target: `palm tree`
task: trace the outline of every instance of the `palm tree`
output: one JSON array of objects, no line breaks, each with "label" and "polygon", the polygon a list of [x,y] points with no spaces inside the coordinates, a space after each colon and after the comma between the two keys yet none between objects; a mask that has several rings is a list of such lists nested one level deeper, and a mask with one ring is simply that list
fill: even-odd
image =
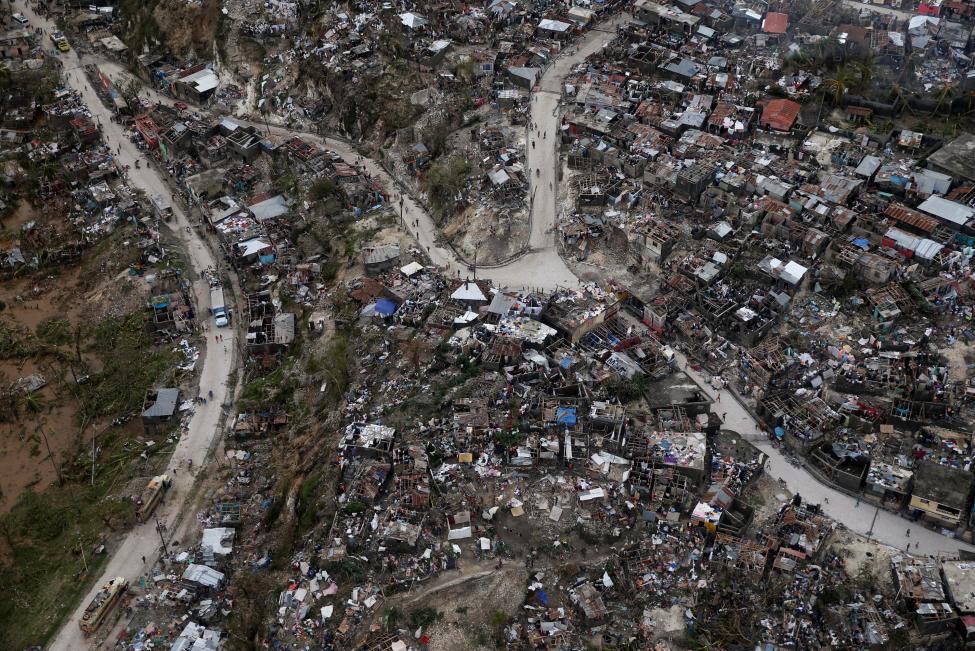
[{"label": "palm tree", "polygon": [[894,84],[892,91],[894,96],[894,100],[893,104],[895,113],[899,107],[906,108],[912,116],[914,113],[909,101],[905,96],[903,88],[898,84]]},{"label": "palm tree", "polygon": [[864,58],[856,63],[855,68],[857,75],[856,85],[858,89],[862,91],[868,89],[874,77],[877,64],[876,59],[873,54],[867,54]]},{"label": "palm tree", "polygon": [[829,93],[833,100],[834,105],[840,105],[842,98],[849,90],[851,83],[851,76],[849,71],[844,67],[837,70],[833,76],[824,80],[823,84],[823,88],[825,92]]},{"label": "palm tree", "polygon": [[[954,85],[946,82],[942,86],[938,95],[938,100],[936,106],[932,112],[932,116],[937,115],[946,100],[953,97],[955,89]],[[949,108],[951,104],[949,101]]]},{"label": "palm tree", "polygon": [[35,414],[41,412],[45,405],[43,399],[35,392],[30,392],[21,396],[20,401],[20,406],[24,408],[29,413]]},{"label": "palm tree", "polygon": [[975,108],[975,91],[969,91],[966,95],[968,102],[968,109],[967,113],[971,113]]}]

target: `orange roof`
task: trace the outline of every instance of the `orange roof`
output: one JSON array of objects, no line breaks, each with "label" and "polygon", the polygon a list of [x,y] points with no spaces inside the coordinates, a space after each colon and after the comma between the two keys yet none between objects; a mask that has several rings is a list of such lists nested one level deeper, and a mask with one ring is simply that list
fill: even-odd
[{"label": "orange roof", "polygon": [[799,114],[801,107],[798,103],[787,99],[774,99],[767,102],[760,119],[760,124],[769,126],[773,129],[780,131],[790,131]]},{"label": "orange roof", "polygon": [[788,15],[783,13],[768,12],[763,22],[763,32],[770,34],[784,34],[788,28]]}]

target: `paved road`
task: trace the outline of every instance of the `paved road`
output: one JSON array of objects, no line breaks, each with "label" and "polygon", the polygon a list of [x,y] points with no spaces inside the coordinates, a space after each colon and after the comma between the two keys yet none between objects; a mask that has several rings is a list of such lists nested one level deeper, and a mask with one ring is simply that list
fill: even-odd
[{"label": "paved road", "polygon": [[712,404],[712,410],[725,416],[724,427],[741,434],[770,457],[767,471],[772,477],[783,481],[791,492],[800,494],[805,501],[820,504],[826,514],[857,533],[866,535],[872,526],[874,539],[903,551],[910,542],[912,553],[929,554],[957,557],[959,548],[974,550],[973,546],[958,540],[949,538],[890,512],[864,502],[857,505],[856,499],[836,490],[821,482],[806,469],[793,466],[776,446],[759,432],[756,421],[729,390],[716,391],[701,374],[687,366],[687,359],[681,354],[677,354],[681,367],[714,400],[720,395],[720,401]]},{"label": "paved road", "polygon": [[[227,396],[227,382],[234,368],[234,331],[224,328],[221,333],[227,344],[215,344],[212,334],[201,356],[201,386],[213,391],[213,399],[194,413],[172,456],[168,471],[174,478],[173,485],[155,515],[171,530],[194,480],[186,470],[187,460],[192,459],[196,469],[203,465],[208,451],[217,434],[221,408]],[[147,568],[141,560],[144,555],[150,564],[159,555],[160,541],[153,522],[134,527],[118,548],[110,551],[111,555],[99,579],[67,620],[50,645],[52,650],[75,651],[89,647],[81,632],[78,625],[83,609],[100,585],[117,576],[123,576],[134,582]],[[150,195],[160,194],[173,199],[165,181],[152,169],[135,170],[135,161],[142,158],[139,151],[124,135],[120,126],[110,120],[111,113],[102,103],[80,68],[77,56],[73,50],[61,56],[70,86],[81,93],[83,100],[93,115],[99,118],[104,136],[113,151],[120,147],[117,157],[123,165],[131,166],[130,184]],[[174,201],[174,231],[181,241],[194,270],[199,274],[206,268],[215,266],[215,260],[203,239],[192,229],[185,215]],[[21,0],[13,5],[26,16],[34,27],[42,27],[48,31],[56,27],[37,14]],[[192,285],[201,313],[205,314],[209,307],[209,286],[205,280],[198,280]]]},{"label": "paved road", "polygon": [[858,11],[867,10],[871,12],[896,16],[902,20],[906,21],[916,14],[913,12],[901,10],[885,6],[881,6],[872,4],[866,4],[857,0],[844,0],[844,4],[853,9]]}]

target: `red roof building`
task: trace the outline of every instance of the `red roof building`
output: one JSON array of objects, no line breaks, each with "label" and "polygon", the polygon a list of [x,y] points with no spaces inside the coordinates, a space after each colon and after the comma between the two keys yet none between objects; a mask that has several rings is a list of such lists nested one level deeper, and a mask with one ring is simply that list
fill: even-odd
[{"label": "red roof building", "polygon": [[785,99],[774,99],[767,102],[763,110],[759,123],[762,126],[767,126],[774,130],[779,131],[787,132],[791,130],[801,110],[801,106],[797,103],[791,100]]},{"label": "red roof building", "polygon": [[135,116],[134,120],[136,129],[141,135],[150,148],[155,148],[158,144],[159,129],[153,119],[147,114]]},{"label": "red roof building", "polygon": [[767,34],[785,34],[788,28],[788,14],[773,12],[768,12],[763,21],[763,32]]}]

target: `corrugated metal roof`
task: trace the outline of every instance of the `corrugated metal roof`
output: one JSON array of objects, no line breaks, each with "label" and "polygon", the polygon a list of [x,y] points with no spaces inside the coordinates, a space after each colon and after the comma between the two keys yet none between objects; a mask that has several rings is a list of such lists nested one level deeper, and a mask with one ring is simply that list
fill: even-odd
[{"label": "corrugated metal roof", "polygon": [[886,209],[885,214],[902,223],[929,233],[934,231],[938,226],[938,221],[935,219],[919,212],[897,203],[891,203]]},{"label": "corrugated metal roof", "polygon": [[969,223],[975,215],[975,209],[969,207],[952,201],[949,201],[939,196],[931,196],[917,207],[922,211],[939,218],[958,225],[965,225]]},{"label": "corrugated metal roof", "polygon": [[789,131],[794,124],[800,112],[801,108],[800,104],[790,100],[784,99],[774,99],[768,102],[761,116],[760,123],[771,127],[776,130],[783,131]]},{"label": "corrugated metal roof", "polygon": [[179,390],[175,388],[162,388],[157,391],[155,403],[143,411],[142,416],[146,418],[159,418],[172,416],[175,412],[179,394]]}]

